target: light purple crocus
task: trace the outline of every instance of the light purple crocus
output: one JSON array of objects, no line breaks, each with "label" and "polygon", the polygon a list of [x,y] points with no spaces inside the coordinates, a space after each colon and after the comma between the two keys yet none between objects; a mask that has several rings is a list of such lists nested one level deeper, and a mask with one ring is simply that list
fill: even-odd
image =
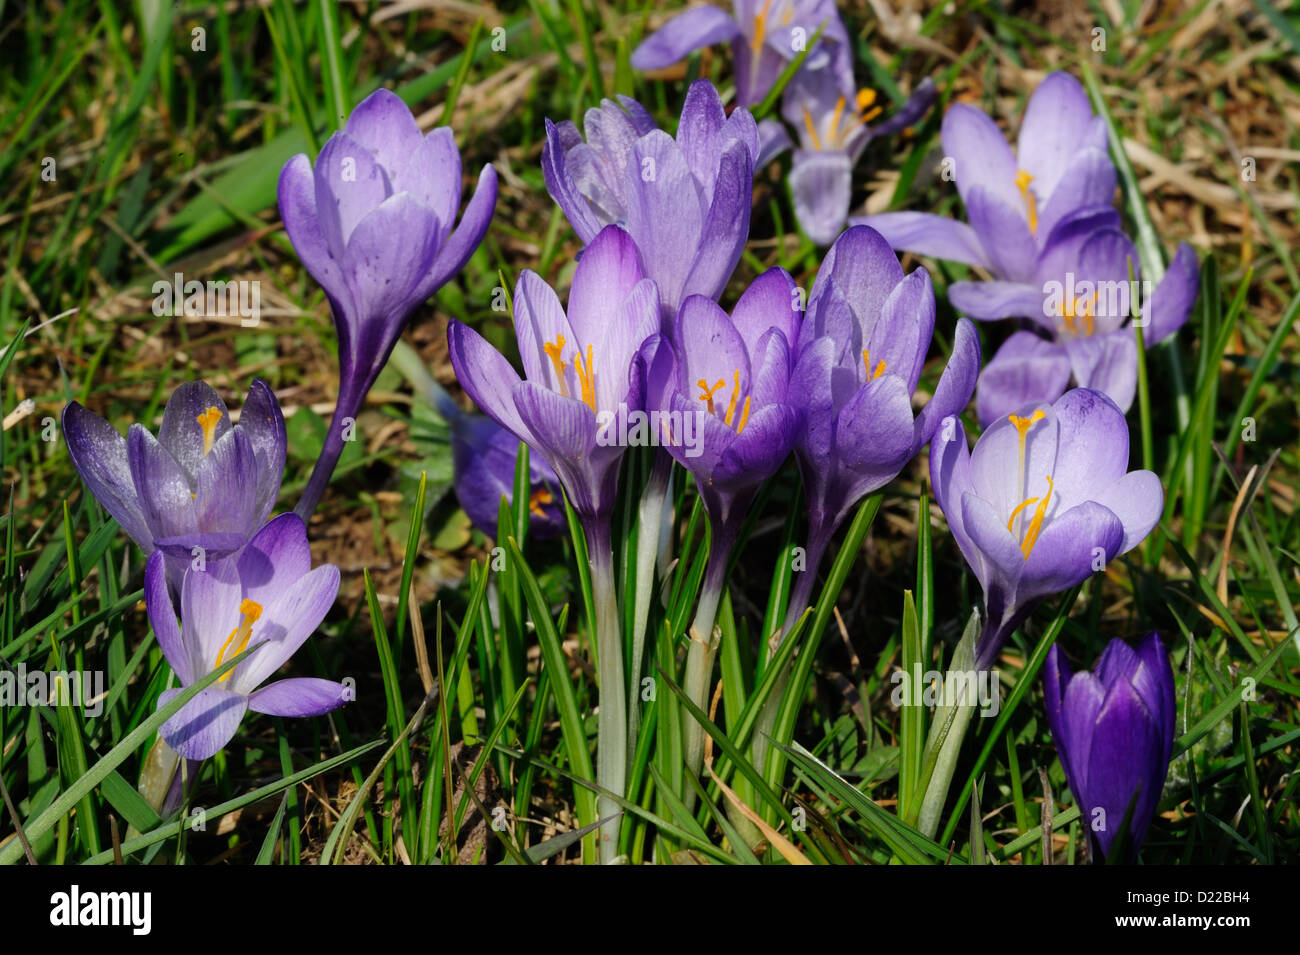
[{"label": "light purple crocus", "polygon": [[318,678],[289,678],[262,685],[292,656],[319,625],[335,601],[339,583],[338,568],[328,564],[312,569],[305,525],[292,512],[273,519],[255,535],[237,559],[186,571],[180,593],[181,616],[179,624],[169,595],[161,553],[154,552],[145,568],[145,602],[157,641],[182,686],[161,693],[159,707],[251,646],[262,644],[230,672],[199,693],[161,726],[160,735],[173,750],[186,759],[199,760],[212,756],[230,742],[247,710],[285,717],[307,717],[325,714],[352,698],[349,686]]},{"label": "light purple crocus", "polygon": [[[1151,631],[1135,649],[1118,639],[1108,643],[1093,673],[1085,671],[1073,674],[1057,644],[1050,648],[1044,672],[1044,693],[1049,723],[1066,777],[1090,836],[1094,862],[1105,861],[1120,836],[1126,836],[1123,861],[1134,861],[1157,809],[1171,757],[1176,717],[1174,676],[1164,647],[1157,633]],[[1122,824],[1132,804],[1126,832]]]},{"label": "light purple crocus", "polygon": [[1116,172],[1107,151],[1108,135],[1104,117],[1095,116],[1085,91],[1069,73],[1049,73],[1028,100],[1015,154],[992,119],[974,106],[958,103],[948,109],[941,128],[946,178],[952,179],[965,206],[969,224],[931,213],[892,212],[850,220],[875,227],[895,248],[984,268],[1000,282],[1034,283],[1041,255],[1061,239],[1058,230],[1077,228],[1069,222],[1074,215],[1110,208],[1116,185]]},{"label": "light purple crocus", "polygon": [[805,608],[818,563],[835,530],[860,499],[889,483],[931,438],[942,419],[963,409],[971,397],[978,373],[981,352],[973,324],[959,319],[949,360],[932,397],[918,414],[911,405],[929,349],[935,322],[933,283],[924,267],[905,275],[894,252],[879,234],[866,226],[848,228],[829,249],[816,277],[800,334],[790,395],[804,413],[805,424],[795,448],[804,485],[809,516],[808,573],[800,575],[790,606],[791,620]]},{"label": "light purple crocus", "polygon": [[930,448],[930,473],[933,490],[960,550],[983,588],[985,617],[975,657],[981,669],[991,666],[1008,636],[1015,630],[1038,600],[1071,588],[1139,544],[1159,521],[1164,495],[1158,476],[1147,470],[1128,471],[1130,433],[1123,413],[1107,395],[1090,389],[1073,389],[1054,402],[1025,405],[991,425],[969,452],[961,422],[955,417],[945,419]]},{"label": "light purple crocus", "polygon": [[1125,413],[1133,402],[1137,381],[1137,346],[1132,324],[1142,324],[1145,347],[1152,347],[1174,334],[1187,320],[1198,290],[1198,259],[1189,244],[1181,244],[1161,282],[1152,290],[1142,281],[1135,246],[1118,228],[1118,216],[1112,209],[1073,217],[1074,229],[1058,229],[1059,239],[1040,254],[1034,283],[986,282],[956,282],[948,289],[951,302],[964,313],[978,319],[1017,317],[1033,320],[1036,329],[1016,331],[1005,342],[981,374],[976,403],[980,424],[985,427],[1026,403],[1055,401],[1070,384],[1105,392]]},{"label": "light purple crocus", "polygon": [[492,217],[498,184],[493,166],[485,165],[459,225],[453,232],[462,192],[461,159],[450,128],[441,126],[424,136],[410,110],[395,93],[380,88],[354,109],[344,129],[329,138],[313,165],[304,153],[290,159],[279,179],[279,205],[287,233],[305,267],[327,293],[337,330],[340,373],[339,397],[324,448],[296,510],[306,521],[314,510],[341,454],[347,419],[354,419],[413,311],[461,270],[482,239]]},{"label": "light purple crocus", "polygon": [[276,502],[282,480],[286,451],[286,426],[275,396],[264,380],[254,379],[241,411],[239,424],[233,426],[224,401],[205,381],[182,383],[168,400],[157,439],[142,423],[132,424],[125,439],[109,422],[74,401],[63,410],[63,427],[72,463],[98,501],[147,555],[161,552],[172,588],[178,594],[183,573],[193,560],[218,561],[238,552],[266,520]]},{"label": "light purple crocus", "polygon": [[656,70],[670,66],[696,50],[729,40],[732,45],[738,105],[747,108],[764,100],[787,65],[801,53],[824,23],[820,38],[801,65],[800,73],[827,72],[848,96],[854,92],[852,54],[846,30],[833,0],[734,0],[732,16],[716,6],[697,6],[678,14],[640,44],[631,56],[631,66],[641,70]]},{"label": "light purple crocus", "polygon": [[675,139],[656,127],[646,110],[626,95],[587,111],[585,121],[586,143],[572,122],[546,123],[547,141],[543,149],[543,169],[549,193],[561,207],[582,242],[589,243],[609,224],[622,226],[635,241],[645,274],[657,284],[665,321],[671,318],[688,295],[700,294],[717,301],[734,270],[748,238],[754,171],[759,149],[757,128],[748,110],[736,109],[727,117],[716,89],[706,80],[698,80],[689,88]]},{"label": "light purple crocus", "polygon": [[[892,134],[916,123],[934,104],[936,93],[931,79],[924,79],[904,105],[888,120],[873,126],[869,125],[882,111],[874,90],[863,88],[847,98],[828,71],[800,72],[791,82],[783,97],[782,116],[797,130],[800,146],[794,153],[789,179],[796,217],[804,232],[818,245],[829,245],[844,229],[852,194],[852,172],[870,139]],[[779,153],[788,143],[770,133],[765,137],[764,160]]]},{"label": "light purple crocus", "polygon": [[[512,502],[520,439],[486,416],[462,413],[448,421],[454,468],[453,486],[461,506],[476,527],[495,540],[498,536],[499,509],[502,498]],[[530,494],[528,502],[530,532],[539,538],[552,538],[562,533],[566,526],[559,496],[559,484],[555,473],[541,456],[529,454]]]}]

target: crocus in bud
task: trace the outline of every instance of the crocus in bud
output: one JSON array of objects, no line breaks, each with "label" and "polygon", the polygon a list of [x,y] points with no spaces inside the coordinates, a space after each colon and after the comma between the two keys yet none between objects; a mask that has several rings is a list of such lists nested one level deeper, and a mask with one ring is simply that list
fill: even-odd
[{"label": "crocus in bud", "polygon": [[941,128],[946,177],[953,180],[966,208],[969,224],[931,213],[893,212],[851,220],[875,227],[895,248],[985,268],[998,282],[1033,283],[1040,256],[1060,239],[1060,230],[1076,228],[1068,221],[1076,214],[1111,207],[1117,176],[1107,151],[1108,136],[1104,118],[1094,115],[1086,94],[1075,78],[1060,72],[1049,74],[1029,98],[1015,154],[992,119],[974,106],[958,103],[947,109]]},{"label": "crocus in bud", "polygon": [[335,601],[339,583],[338,568],[327,564],[312,569],[305,525],[291,512],[264,525],[236,560],[209,564],[206,570],[187,569],[180,592],[181,617],[179,625],[168,591],[161,553],[154,552],[145,568],[145,599],[149,618],[159,645],[182,686],[160,694],[159,706],[255,644],[262,645],[230,671],[194,697],[162,725],[160,735],[173,750],[185,759],[200,760],[214,755],[232,739],[247,710],[285,717],[317,716],[333,710],[351,698],[349,686],[317,678],[287,678],[262,686],[298,649],[317,628]]},{"label": "crocus in bud", "polygon": [[[1132,324],[1141,324],[1146,348],[1154,346],[1175,333],[1186,321],[1195,299],[1199,278],[1196,254],[1188,244],[1181,244],[1165,275],[1152,292],[1141,281],[1137,255],[1132,243],[1118,228],[1118,216],[1112,209],[1078,219],[1078,230],[1057,230],[1063,236],[1040,256],[1035,284],[958,282],[949,287],[950,301],[967,314],[978,319],[1021,317],[1035,321],[1035,331],[1021,330],[1010,336],[981,373],[976,402],[979,419],[984,427],[1028,402],[1054,402],[1070,384],[1105,392],[1123,412],[1131,407],[1137,385],[1137,346]],[[1112,224],[1091,228],[1110,219]]]},{"label": "crocus in bud", "polygon": [[688,295],[700,294],[717,301],[735,268],[748,238],[754,170],[759,148],[757,128],[748,110],[736,109],[727,117],[716,89],[706,80],[698,80],[689,88],[675,139],[657,127],[644,108],[626,96],[587,111],[585,121],[586,143],[572,122],[546,123],[547,141],[543,149],[543,168],[547,188],[584,244],[589,243],[609,224],[621,225],[632,237],[640,254],[644,273],[656,282],[665,319],[671,318]]},{"label": "crocus in bud", "polygon": [[759,103],[766,97],[787,65],[805,50],[820,27],[822,34],[800,68],[800,73],[827,72],[849,96],[854,92],[852,57],[846,30],[833,0],[734,0],[732,16],[716,6],[697,6],[678,14],[640,44],[631,56],[631,66],[641,70],[656,70],[670,66],[696,50],[722,42],[731,41],[737,88],[737,104],[745,108]]},{"label": "crocus in bud", "polygon": [[219,561],[239,551],[265,522],[278,498],[286,454],[286,430],[279,406],[266,381],[254,379],[242,408],[239,424],[233,426],[223,399],[205,381],[188,382],[178,387],[167,402],[157,439],[142,423],[132,424],[125,439],[109,422],[74,401],[63,410],[63,427],[72,463],[98,501],[147,555],[160,551],[168,579],[177,593],[185,570],[193,562]]},{"label": "crocus in bud", "polygon": [[930,481],[957,544],[983,588],[985,616],[975,658],[980,669],[991,667],[1005,641],[1039,600],[1074,586],[1141,542],[1160,520],[1164,494],[1157,475],[1147,470],[1128,471],[1129,433],[1124,415],[1107,395],[1090,389],[1073,389],[1054,402],[1025,405],[992,424],[969,452],[961,422],[955,417],[946,419],[930,447]]},{"label": "crocus in bud", "polygon": [[[1058,646],[1051,646],[1044,670],[1044,691],[1049,725],[1071,790],[1090,835],[1094,861],[1106,860],[1116,842],[1125,836],[1125,861],[1133,861],[1155,814],[1169,765],[1175,732],[1176,713],[1173,672],[1160,637],[1153,631],[1134,649],[1118,639],[1110,641],[1093,672],[1072,673]],[[1127,814],[1128,828],[1122,827]]]},{"label": "crocus in bud", "polygon": [[[620,617],[615,587],[610,520],[614,504],[619,466],[625,448],[606,439],[610,422],[644,408],[646,370],[641,350],[646,340],[660,330],[660,304],[654,282],[645,277],[632,237],[616,226],[608,226],[588,244],[575,270],[566,313],[554,291],[535,273],[525,270],[519,278],[513,302],[516,336],[526,378],[521,380],[508,361],[476,332],[454,320],[448,330],[450,357],[459,381],[482,410],[550,463],[584,530],[590,564],[599,671],[597,782],[603,788],[621,796],[626,785],[628,725]],[[619,823],[615,817],[601,827],[601,860],[608,862],[615,858]],[[598,807],[602,817],[618,816],[617,802],[601,796]]]},{"label": "crocus in bud", "polygon": [[340,373],[339,398],[322,453],[296,510],[306,520],[314,510],[342,451],[344,428],[355,417],[413,311],[461,269],[484,236],[495,206],[497,182],[493,166],[485,165],[459,225],[454,229],[462,191],[460,156],[450,128],[441,126],[424,136],[407,106],[393,92],[380,88],[353,110],[344,129],[330,137],[313,165],[304,153],[290,159],[279,178],[279,204],[287,234],[307,270],[326,291],[337,330]]},{"label": "crocus in bud", "polygon": [[[850,205],[852,189],[852,172],[870,139],[896,132],[916,123],[935,102],[935,86],[927,77],[907,101],[890,119],[875,126],[868,125],[883,112],[874,90],[863,88],[847,98],[828,71],[800,72],[791,82],[783,97],[782,115],[798,132],[800,146],[794,153],[789,179],[797,221],[807,235],[819,245],[829,245],[843,230]],[[780,145],[765,145],[763,160],[780,152]]]}]

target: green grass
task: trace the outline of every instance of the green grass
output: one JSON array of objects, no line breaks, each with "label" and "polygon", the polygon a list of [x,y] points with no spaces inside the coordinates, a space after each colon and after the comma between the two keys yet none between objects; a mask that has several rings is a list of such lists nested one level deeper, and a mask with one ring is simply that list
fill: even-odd
[{"label": "green grass", "polygon": [[[404,339],[453,391],[444,338],[448,317],[467,321],[510,355],[514,335],[493,294],[528,267],[567,287],[578,241],[546,193],[539,164],[544,119],[577,118],[604,93],[631,93],[671,130],[689,78],[700,73],[730,87],[729,55],[721,46],[674,78],[632,72],[626,55],[663,15],[650,3],[541,0],[370,20],[355,5],[277,0],[264,6],[144,4],[70,0],[45,12],[23,6],[0,25],[0,239],[0,412],[36,406],[0,434],[4,489],[0,670],[100,670],[105,678],[102,714],[65,706],[0,707],[0,862],[220,861],[244,864],[554,862],[596,858],[595,670],[582,539],[530,540],[525,509],[504,512],[500,542],[474,531],[453,497],[446,426],[394,368],[382,374],[310,531],[315,559],[340,564],[344,581],[337,606],[292,664],[292,673],[355,681],[356,702],[314,721],[249,716],[226,751],[205,763],[189,804],[161,819],[154,763],[159,694],[175,683],[142,611],[142,556],[81,485],[58,432],[61,407],[76,398],[118,425],[156,424],[174,386],[201,376],[236,405],[254,375],[268,379],[287,411],[291,447],[279,510],[291,509],[314,461],[337,388],[333,328],[324,296],[300,265],[277,219],[275,180],[290,155],[317,150],[361,98],[382,84],[414,107],[452,117],[467,179],[491,160],[503,175],[495,223],[463,274],[414,317]],[[973,101],[1013,127],[1036,72],[1061,67],[1084,79],[1118,133],[1185,167],[1204,186],[1231,185],[1241,202],[1211,201],[1120,160],[1122,209],[1149,278],[1183,238],[1202,258],[1202,292],[1187,328],[1145,356],[1130,466],[1152,466],[1168,492],[1162,523],[1145,544],[1074,592],[1044,602],[1006,647],[1000,715],[971,723],[932,837],[917,828],[931,714],[889,705],[893,667],[951,661],[978,590],[930,497],[924,455],[846,523],[825,562],[814,608],[774,661],[761,651],[789,596],[791,551],[804,537],[798,476],[789,464],[758,499],[721,603],[717,709],[699,708],[681,693],[681,652],[705,565],[707,526],[680,468],[675,479],[675,563],[652,610],[644,671],[629,677],[630,698],[642,706],[619,847],[631,862],[969,864],[1082,860],[1085,840],[1044,716],[1039,672],[1052,642],[1088,666],[1111,638],[1162,631],[1177,675],[1178,736],[1166,790],[1141,856],[1145,864],[1279,864],[1300,859],[1295,747],[1300,743],[1300,405],[1297,171],[1300,134],[1277,119],[1300,98],[1290,15],[1261,0],[1248,16],[1216,23],[1190,45],[1180,37],[1202,5],[1183,2],[1135,32],[1108,23],[1108,50],[1090,49],[1091,12],[1059,23],[978,2],[926,9],[914,35],[886,38],[864,3],[842,4],[864,76],[891,98],[931,75],[944,102]],[[855,205],[877,191],[898,207],[952,211],[951,186],[936,175],[939,123],[931,117],[909,136],[873,143],[855,176]],[[728,307],[757,272],[780,263],[808,288],[821,254],[797,232],[782,175],[767,169],[756,180],[751,244],[723,300]],[[261,326],[154,316],[151,285],[177,271],[207,279],[258,279],[264,300]],[[771,759],[759,770],[749,756],[758,713],[788,659],[795,673],[782,699]],[[932,392],[957,319],[944,292],[961,270],[931,262],[941,309],[922,391]],[[682,778],[682,726],[704,724],[716,777]],[[614,540],[630,540],[644,469],[633,456]],[[1257,179],[1242,183],[1231,147],[1259,151]],[[1268,40],[1274,52],[1222,74],[1245,47]],[[1053,832],[1043,838],[1041,768],[1054,796]],[[986,359],[1009,329],[981,327]]]}]

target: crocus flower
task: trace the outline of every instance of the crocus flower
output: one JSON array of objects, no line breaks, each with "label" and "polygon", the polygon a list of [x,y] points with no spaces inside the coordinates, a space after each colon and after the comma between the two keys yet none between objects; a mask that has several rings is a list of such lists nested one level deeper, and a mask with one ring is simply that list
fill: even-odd
[{"label": "crocus flower", "polygon": [[1134,650],[1120,640],[1110,641],[1093,672],[1073,674],[1058,646],[1052,646],[1045,664],[1044,687],[1048,719],[1066,777],[1091,837],[1096,862],[1106,858],[1122,831],[1123,820],[1133,804],[1127,831],[1129,861],[1134,859],[1155,814],[1170,761],[1175,731],[1174,676],[1160,636],[1152,631]]},{"label": "crocus flower", "polygon": [[631,56],[631,66],[641,70],[658,70],[674,64],[693,51],[722,42],[731,41],[737,88],[737,104],[746,107],[759,103],[766,97],[787,65],[805,49],[820,26],[824,26],[820,38],[801,65],[800,72],[828,72],[847,95],[854,93],[852,56],[847,33],[833,0],[734,0],[732,16],[716,6],[696,6],[677,15],[641,43]]},{"label": "crocus flower", "polygon": [[961,422],[955,417],[945,420],[929,451],[931,482],[954,538],[984,590],[985,617],[976,655],[979,668],[989,668],[1004,642],[1038,600],[1074,586],[1141,542],[1160,519],[1164,494],[1157,475],[1147,470],[1128,471],[1129,433],[1124,415],[1107,395],[1090,389],[1073,389],[1052,403],[1028,404],[991,425],[969,452]]},{"label": "crocus flower", "polygon": [[[475,526],[495,540],[498,535],[499,506],[503,496],[509,501],[513,501],[514,485],[519,439],[486,416],[463,413],[449,420],[454,472],[453,486],[460,504]],[[565,530],[566,524],[559,498],[559,484],[555,473],[541,456],[529,454],[530,477],[529,522],[530,532],[540,538],[556,537]]]},{"label": "crocus flower", "polygon": [[1069,221],[1074,214],[1110,207],[1116,184],[1116,172],[1107,152],[1108,137],[1104,118],[1094,115],[1086,94],[1075,78],[1060,72],[1049,74],[1029,98],[1015,155],[992,119],[975,107],[960,103],[949,107],[941,126],[941,139],[946,161],[966,210],[970,224],[930,213],[893,212],[851,220],[875,227],[894,248],[982,267],[1001,282],[1033,283],[1040,256],[1062,238],[1059,231],[1076,228]]},{"label": "crocus flower", "polygon": [[262,686],[313,633],[334,603],[339,584],[338,568],[327,564],[312,569],[305,524],[292,512],[273,519],[257,533],[237,559],[186,571],[181,589],[179,626],[169,595],[161,553],[155,552],[146,564],[144,601],[159,645],[182,686],[161,693],[159,707],[252,645],[263,644],[229,673],[198,694],[162,725],[160,736],[185,759],[204,760],[222,749],[233,737],[247,710],[285,717],[317,716],[335,709],[351,698],[348,686],[318,678],[287,678]]},{"label": "crocus flower", "polygon": [[1155,291],[1143,290],[1137,254],[1130,240],[1118,229],[1118,216],[1112,209],[1071,219],[1079,226],[1074,235],[1060,228],[1063,237],[1040,256],[1034,284],[957,282],[948,289],[951,302],[966,314],[978,319],[1018,317],[1034,320],[1037,331],[1021,330],[1009,337],[982,373],[977,392],[977,410],[982,427],[1029,402],[1052,402],[1065,391],[1069,382],[1106,393],[1125,412],[1131,407],[1137,384],[1136,340],[1129,318],[1142,322],[1145,346],[1152,347],[1175,333],[1186,322],[1196,295],[1199,279],[1196,255],[1190,246],[1183,242]]},{"label": "crocus flower", "polygon": [[460,156],[450,128],[442,126],[423,136],[409,108],[393,92],[380,88],[354,109],[343,130],[330,137],[313,165],[304,153],[290,159],[279,178],[279,203],[287,234],[307,270],[326,291],[337,330],[340,376],[338,401],[323,451],[296,511],[306,520],[314,510],[342,451],[345,419],[354,419],[413,311],[462,268],[485,234],[495,206],[497,182],[493,166],[485,165],[459,225],[453,232],[462,191]]},{"label": "crocus flower", "polygon": [[168,400],[157,439],[142,423],[132,424],[125,439],[109,422],[74,401],[63,411],[63,427],[72,463],[98,501],[148,556],[160,550],[169,582],[178,594],[183,573],[193,560],[218,561],[239,551],[266,520],[278,497],[286,454],[286,430],[279,406],[266,381],[254,379],[242,408],[239,425],[232,425],[224,401],[205,381],[182,383]]},{"label": "crocus flower", "polygon": [[531,269],[521,272],[514,298],[516,336],[526,378],[522,380],[505,358],[472,329],[457,320],[450,321],[448,333],[451,360],[461,386],[490,417],[548,461],[579,516],[607,517],[612,511],[619,462],[625,448],[598,442],[598,418],[643,409],[645,385],[638,350],[645,340],[659,330],[659,303],[654,283],[644,277],[632,239],[618,227],[607,227],[586,247],[572,280],[567,314],[552,288]]},{"label": "crocus flower", "polygon": [[665,321],[671,318],[688,295],[699,294],[717,300],[734,270],[748,238],[754,170],[759,148],[756,125],[747,110],[737,108],[727,117],[716,89],[706,80],[698,80],[689,88],[675,139],[656,127],[645,109],[625,95],[586,112],[586,143],[572,122],[546,123],[547,141],[543,149],[543,168],[548,191],[560,206],[583,243],[590,243],[606,225],[621,225],[635,240],[645,274],[657,284]]},{"label": "crocus flower", "polygon": [[[874,230],[860,225],[847,230],[829,249],[816,277],[799,337],[791,396],[805,414],[805,426],[795,446],[809,510],[809,572],[798,583],[807,590],[828,540],[853,506],[863,497],[890,482],[931,438],[940,420],[965,408],[974,388],[980,361],[978,337],[971,322],[958,320],[952,355],[928,404],[914,415],[911,404],[931,342],[935,318],[935,300],[929,273],[921,267],[906,276],[889,244]],[[792,601],[791,614],[801,612],[806,602]]]},{"label": "crocus flower", "polygon": [[[797,221],[809,237],[819,245],[828,245],[843,231],[851,200],[853,170],[870,139],[891,134],[916,123],[933,105],[936,93],[932,81],[926,78],[894,117],[873,127],[869,124],[884,108],[876,104],[876,91],[864,88],[847,98],[828,71],[798,73],[784,93],[782,111],[784,118],[797,130],[801,147],[795,151],[789,179]],[[780,142],[765,145],[763,160],[781,152]]]}]

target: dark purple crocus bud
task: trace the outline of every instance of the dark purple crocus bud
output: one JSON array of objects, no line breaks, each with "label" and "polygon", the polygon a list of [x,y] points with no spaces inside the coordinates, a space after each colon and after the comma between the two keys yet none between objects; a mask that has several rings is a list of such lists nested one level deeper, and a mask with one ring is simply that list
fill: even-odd
[{"label": "dark purple crocus bud", "polygon": [[1156,632],[1151,633],[1134,649],[1117,639],[1110,641],[1093,672],[1072,673],[1057,645],[1050,649],[1046,664],[1044,686],[1048,719],[1066,777],[1089,833],[1096,860],[1105,859],[1123,832],[1124,817],[1129,813],[1126,861],[1134,860],[1155,813],[1170,761],[1175,728],[1174,677],[1165,649]]}]

